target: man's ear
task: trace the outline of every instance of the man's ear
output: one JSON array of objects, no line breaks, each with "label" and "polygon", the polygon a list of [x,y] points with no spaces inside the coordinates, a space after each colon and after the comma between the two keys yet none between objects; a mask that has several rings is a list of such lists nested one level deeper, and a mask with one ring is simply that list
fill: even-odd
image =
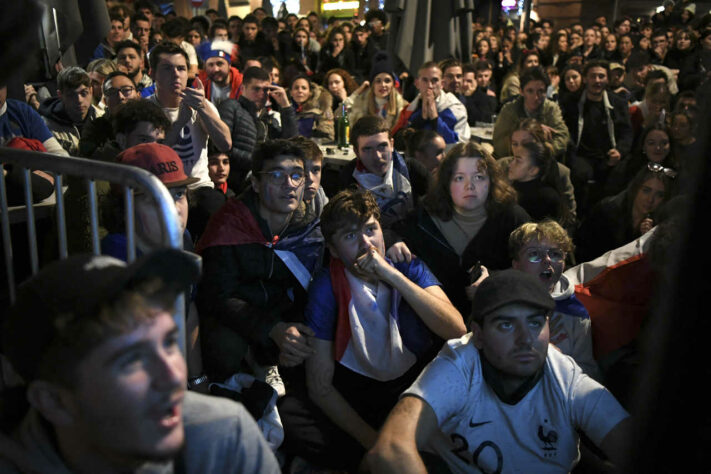
[{"label": "man's ear", "polygon": [[61,98],[62,97],[62,93],[60,89],[57,89],[56,91],[57,97]]},{"label": "man's ear", "polygon": [[512,268],[517,270],[520,269],[520,264],[518,260],[516,259],[512,259],[511,264]]},{"label": "man's ear", "polygon": [[149,67],[149,69],[148,74],[151,79],[155,81],[155,76],[154,71],[153,69]]},{"label": "man's ear", "polygon": [[32,381],[27,390],[27,398],[32,407],[36,410],[46,419],[52,424],[57,426],[68,425],[74,422],[76,415],[76,405],[74,399],[74,395],[67,389],[57,384],[41,380]]},{"label": "man's ear", "polygon": [[252,188],[255,193],[259,194],[259,182],[257,178],[256,178],[253,173],[250,177],[250,181],[251,185]]},{"label": "man's ear", "polygon": [[470,324],[470,328],[472,333],[472,341],[477,349],[481,350],[483,346],[483,331],[481,326],[477,322],[472,319]]}]

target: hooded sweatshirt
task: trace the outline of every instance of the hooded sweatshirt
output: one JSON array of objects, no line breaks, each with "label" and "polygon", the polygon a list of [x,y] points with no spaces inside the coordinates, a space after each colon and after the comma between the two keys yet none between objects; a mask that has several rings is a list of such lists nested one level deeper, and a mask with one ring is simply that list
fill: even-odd
[{"label": "hooded sweatshirt", "polygon": [[67,113],[61,99],[57,97],[52,97],[41,103],[39,110],[48,127],[63,149],[73,156],[79,156],[79,142],[84,124],[89,122],[102,115],[101,111],[93,105],[90,106],[86,116],[82,122],[74,123]]},{"label": "hooded sweatshirt", "polygon": [[550,321],[551,333],[550,342],[554,344],[565,354],[573,358],[588,376],[599,379],[599,369],[597,363],[593,357],[592,347],[591,324],[590,318],[586,309],[576,297],[574,288],[563,274],[556,284],[551,294],[555,301],[555,308]]}]

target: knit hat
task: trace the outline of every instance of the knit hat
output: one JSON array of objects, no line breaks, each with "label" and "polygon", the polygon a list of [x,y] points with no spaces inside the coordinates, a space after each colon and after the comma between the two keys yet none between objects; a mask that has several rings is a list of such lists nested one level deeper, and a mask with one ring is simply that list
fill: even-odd
[{"label": "knit hat", "polygon": [[120,163],[140,167],[154,174],[167,188],[185,186],[192,184],[200,180],[196,177],[189,177],[185,174],[182,161],[175,151],[171,148],[165,145],[156,143],[143,143],[127,149],[118,155],[117,160]]},{"label": "knit hat", "polygon": [[219,57],[224,59],[231,64],[235,46],[233,42],[222,40],[215,40],[211,42],[204,42],[199,45],[197,49],[200,56],[204,63],[206,61],[210,58]]},{"label": "knit hat", "polygon": [[389,56],[387,52],[383,51],[379,51],[374,54],[372,61],[372,64],[370,73],[369,78],[371,85],[374,79],[378,74],[382,73],[386,73],[392,76],[394,81],[397,81],[397,77],[395,75],[392,63]]},{"label": "knit hat", "polygon": [[476,291],[472,305],[472,320],[482,323],[485,316],[507,305],[516,303],[529,305],[548,311],[555,309],[555,302],[550,294],[537,277],[519,270],[510,269],[497,272],[484,280]]},{"label": "knit hat", "polygon": [[688,10],[692,15],[695,15],[696,11],[696,4],[694,3],[689,3],[691,4],[687,4],[684,8],[684,10]]}]

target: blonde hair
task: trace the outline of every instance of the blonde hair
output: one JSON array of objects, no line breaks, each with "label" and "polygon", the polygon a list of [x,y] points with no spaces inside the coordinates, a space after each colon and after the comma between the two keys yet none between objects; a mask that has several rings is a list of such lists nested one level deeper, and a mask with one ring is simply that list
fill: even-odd
[{"label": "blonde hair", "polygon": [[523,224],[514,230],[510,235],[508,244],[510,257],[517,260],[519,253],[525,244],[534,240],[538,241],[547,240],[555,244],[563,251],[569,254],[575,249],[572,240],[564,229],[556,222],[547,218],[539,223],[531,222]]}]

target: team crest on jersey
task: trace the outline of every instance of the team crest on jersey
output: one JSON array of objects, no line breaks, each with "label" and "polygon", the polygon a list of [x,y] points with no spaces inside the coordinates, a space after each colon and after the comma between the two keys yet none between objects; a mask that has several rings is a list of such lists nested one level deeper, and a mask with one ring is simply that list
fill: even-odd
[{"label": "team crest on jersey", "polygon": [[544,424],[539,425],[537,433],[539,439],[542,443],[542,449],[545,458],[552,458],[557,456],[558,433],[550,426],[548,420],[544,418]]}]

